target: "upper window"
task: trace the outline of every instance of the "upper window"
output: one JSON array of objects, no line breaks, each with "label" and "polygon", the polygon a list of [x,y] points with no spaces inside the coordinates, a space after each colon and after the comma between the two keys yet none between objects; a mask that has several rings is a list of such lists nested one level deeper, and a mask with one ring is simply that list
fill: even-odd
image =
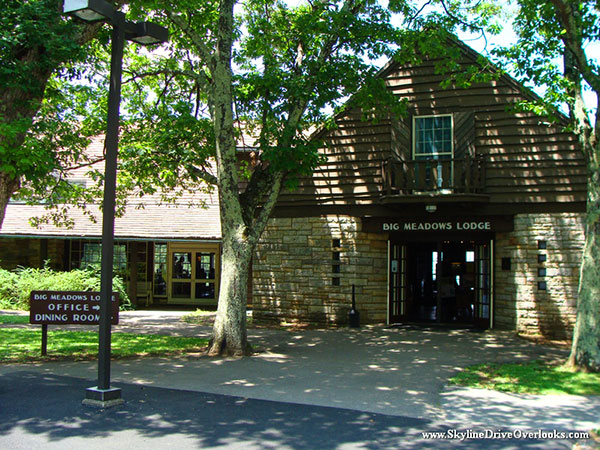
[{"label": "upper window", "polygon": [[426,116],[414,117],[413,122],[414,150],[414,159],[418,160],[429,159],[451,159],[453,154],[452,115],[441,115],[439,116]]}]

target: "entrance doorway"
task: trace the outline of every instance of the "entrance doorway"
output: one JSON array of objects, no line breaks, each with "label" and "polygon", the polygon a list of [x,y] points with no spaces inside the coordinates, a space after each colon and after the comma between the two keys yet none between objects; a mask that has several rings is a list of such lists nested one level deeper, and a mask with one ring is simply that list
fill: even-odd
[{"label": "entrance doorway", "polygon": [[219,281],[220,255],[218,244],[171,243],[157,244],[155,245],[154,264],[154,298],[169,304],[188,305],[198,305],[215,306],[218,298]]},{"label": "entrance doorway", "polygon": [[414,322],[438,322],[476,325],[485,328],[491,327],[492,316],[492,246],[490,241],[426,241],[422,242],[390,242],[390,257],[389,276],[390,282],[389,323]]}]

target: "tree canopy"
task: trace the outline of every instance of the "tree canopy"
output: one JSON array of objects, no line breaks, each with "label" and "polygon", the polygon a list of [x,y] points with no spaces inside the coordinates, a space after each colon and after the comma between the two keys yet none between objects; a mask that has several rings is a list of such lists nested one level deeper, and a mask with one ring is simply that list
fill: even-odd
[{"label": "tree canopy", "polygon": [[7,0],[0,7],[3,20],[0,25],[0,225],[3,221],[6,204],[15,191],[25,182],[52,184],[48,175],[79,160],[88,142],[85,137],[98,133],[98,124],[91,119],[89,104],[91,88],[71,83],[84,75],[78,63],[92,63],[98,55],[89,47],[84,47],[97,33],[100,27],[78,25],[62,17],[62,2],[55,0],[35,0],[31,1]]}]

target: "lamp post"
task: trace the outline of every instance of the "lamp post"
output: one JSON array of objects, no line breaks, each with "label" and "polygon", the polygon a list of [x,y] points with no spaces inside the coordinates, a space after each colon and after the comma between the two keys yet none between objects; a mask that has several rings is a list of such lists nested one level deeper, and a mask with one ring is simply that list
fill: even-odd
[{"label": "lamp post", "polygon": [[120,389],[110,387],[111,320],[110,313],[112,290],[114,243],[114,228],[117,162],[119,134],[119,114],[121,94],[122,63],[125,39],[145,45],[160,43],[168,40],[168,31],[161,26],[148,22],[133,22],[127,21],[123,12],[117,10],[105,0],[64,0],[63,7],[64,13],[87,22],[104,21],[112,25],[110,86],[108,100],[107,127],[105,142],[105,172],[103,206],[101,273],[99,339],[98,372],[98,385],[87,389],[84,403],[103,407],[112,406],[123,402]]}]

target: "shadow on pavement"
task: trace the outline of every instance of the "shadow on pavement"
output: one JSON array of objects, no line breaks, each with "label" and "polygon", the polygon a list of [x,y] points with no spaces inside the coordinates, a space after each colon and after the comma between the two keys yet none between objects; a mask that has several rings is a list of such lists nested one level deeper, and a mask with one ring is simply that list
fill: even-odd
[{"label": "shadow on pavement", "polygon": [[421,440],[421,431],[443,431],[448,428],[427,420],[370,413],[343,409],[250,399],[232,396],[121,384],[126,403],[118,407],[104,410],[82,405],[84,391],[91,383],[83,379],[26,372],[13,372],[2,377],[0,384],[0,447],[14,449],[101,449],[208,448],[347,449],[446,448],[450,445],[460,448],[570,448],[569,442],[562,442],[522,441],[471,440],[467,441]]}]

